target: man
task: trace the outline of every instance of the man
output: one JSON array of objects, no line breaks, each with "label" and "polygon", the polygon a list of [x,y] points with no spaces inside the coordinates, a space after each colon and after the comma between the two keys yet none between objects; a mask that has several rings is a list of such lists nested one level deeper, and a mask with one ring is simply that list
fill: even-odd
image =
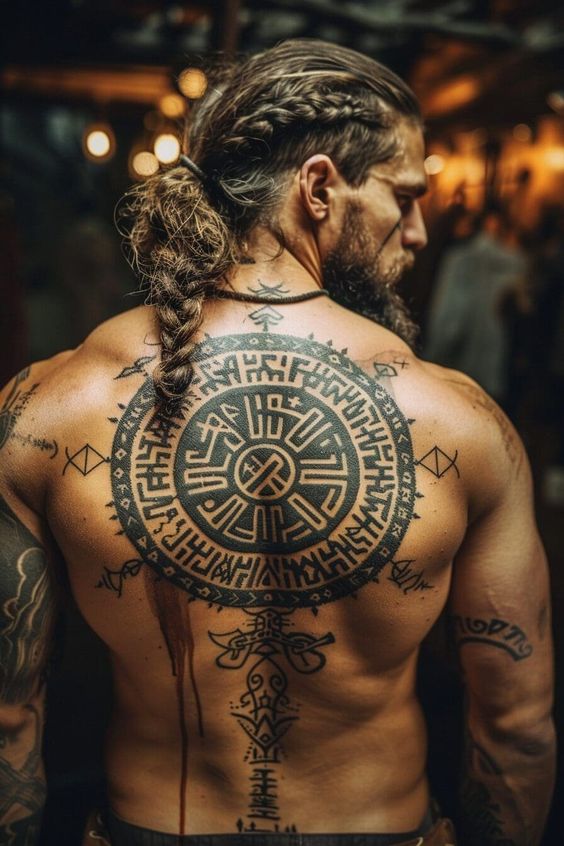
[{"label": "man", "polygon": [[425,352],[429,359],[437,363],[459,368],[476,380],[496,401],[504,403],[507,399],[507,381],[509,342],[507,327],[504,323],[503,300],[516,291],[527,270],[526,258],[521,250],[507,242],[508,228],[501,211],[493,207],[484,214],[473,237],[454,246],[447,251],[442,262],[430,311],[427,342]]},{"label": "man", "polygon": [[427,239],[417,199],[425,189],[421,122],[413,95],[391,71],[350,50],[316,41],[289,41],[243,63],[199,113],[183,164],[138,186],[127,204],[132,261],[149,283],[149,303],[102,325],[77,349],[21,373],[3,392],[2,626],[5,674],[2,691],[3,832],[16,843],[33,843],[44,792],[39,753],[43,671],[56,603],[55,566],[64,559],[70,587],[87,622],[108,646],[114,672],[115,704],[106,744],[108,807],[87,827],[86,840],[133,844],[437,844],[455,843],[452,825],[433,811],[425,769],[425,723],[414,690],[419,645],[448,601],[467,689],[467,760],[462,793],[462,844],[538,844],[553,787],[554,738],[551,720],[551,643],[546,566],[532,515],[529,471],[517,436],[497,408],[467,377],[418,361],[404,340],[413,331],[393,287]]}]

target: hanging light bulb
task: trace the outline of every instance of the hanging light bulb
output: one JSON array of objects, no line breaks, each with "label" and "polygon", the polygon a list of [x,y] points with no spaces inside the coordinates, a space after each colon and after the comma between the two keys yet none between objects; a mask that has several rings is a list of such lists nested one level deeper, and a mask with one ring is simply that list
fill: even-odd
[{"label": "hanging light bulb", "polygon": [[184,115],[186,108],[186,102],[184,98],[178,94],[172,93],[168,93],[161,98],[159,102],[159,107],[162,113],[168,118],[172,119],[181,117]]},{"label": "hanging light bulb", "polygon": [[97,124],[87,127],[83,136],[83,149],[86,156],[93,161],[106,161],[112,157],[115,151],[115,136],[110,126]]},{"label": "hanging light bulb", "polygon": [[198,99],[202,97],[206,90],[208,84],[206,75],[201,69],[195,68],[187,68],[181,72],[178,78],[178,86],[180,91],[187,97],[191,99]]},{"label": "hanging light bulb", "polygon": [[131,159],[131,166],[134,176],[145,178],[150,176],[157,172],[159,167],[159,163],[155,155],[149,151],[143,150],[134,154]]},{"label": "hanging light bulb", "polygon": [[154,153],[159,162],[163,164],[170,164],[176,161],[180,154],[180,143],[177,137],[171,133],[163,133],[156,137],[154,144]]}]

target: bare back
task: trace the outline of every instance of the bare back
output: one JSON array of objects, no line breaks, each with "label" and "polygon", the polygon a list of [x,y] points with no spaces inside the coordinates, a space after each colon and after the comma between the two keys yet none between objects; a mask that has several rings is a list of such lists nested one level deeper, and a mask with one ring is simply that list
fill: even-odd
[{"label": "bare back", "polygon": [[[37,467],[27,501],[33,510],[44,500],[49,530],[65,561],[72,591],[86,621],[108,646],[115,678],[115,705],[106,751],[110,803],[117,814],[136,825],[167,832],[206,833],[242,830],[357,831],[404,831],[418,826],[429,804],[424,720],[414,692],[418,649],[448,599],[453,559],[467,529],[475,464],[475,424],[467,397],[416,358],[396,336],[324,299],[296,305],[263,306],[221,301],[208,305],[194,360],[195,377],[181,412],[168,417],[156,408],[150,375],[159,351],[153,311],[143,306],[104,325],[78,350],[32,372],[22,391],[39,382],[12,446]],[[24,442],[28,433],[47,444],[42,451]]]}]

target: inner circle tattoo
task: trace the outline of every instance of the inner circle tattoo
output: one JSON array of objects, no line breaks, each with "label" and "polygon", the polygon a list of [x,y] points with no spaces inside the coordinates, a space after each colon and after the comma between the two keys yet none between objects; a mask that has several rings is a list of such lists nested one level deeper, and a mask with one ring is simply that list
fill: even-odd
[{"label": "inner circle tattoo", "polygon": [[295,608],[322,605],[353,593],[376,576],[394,556],[413,518],[415,491],[415,465],[408,422],[389,393],[343,354],[311,339],[259,333],[208,339],[195,349],[192,359],[194,374],[191,390],[178,416],[168,417],[156,407],[153,386],[148,378],[127,406],[116,430],[111,457],[114,503],[122,529],[147,565],[194,597],[226,606]]}]

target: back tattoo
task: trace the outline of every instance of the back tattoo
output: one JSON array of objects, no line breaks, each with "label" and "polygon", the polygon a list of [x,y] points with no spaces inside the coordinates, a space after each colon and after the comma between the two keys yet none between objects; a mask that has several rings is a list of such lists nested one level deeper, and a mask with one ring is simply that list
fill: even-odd
[{"label": "back tattoo", "polygon": [[[180,833],[184,833],[188,740],[184,709],[184,677],[190,675],[201,736],[206,728],[193,667],[194,644],[188,608],[180,609],[179,596],[244,611],[240,627],[229,631],[210,630],[209,637],[216,648],[215,667],[241,673],[244,691],[229,709],[249,741],[245,757],[250,766],[248,819],[236,821],[238,831],[282,831],[278,794],[278,773],[283,757],[283,738],[299,718],[299,705],[290,697],[290,680],[297,674],[318,672],[325,664],[336,636],[330,632],[296,631],[292,616],[296,609],[310,608],[316,615],[319,606],[357,593],[367,582],[378,582],[378,573],[392,561],[415,515],[415,462],[408,422],[385,387],[331,346],[308,339],[263,332],[206,339],[192,356],[194,379],[180,411],[172,417],[159,410],[150,376],[146,378],[119,418],[110,456],[114,518],[137,552],[119,571],[107,570],[98,584],[121,596],[124,581],[143,568],[176,675],[183,751],[180,792]],[[284,823],[283,830],[294,831],[296,826]]]}]

